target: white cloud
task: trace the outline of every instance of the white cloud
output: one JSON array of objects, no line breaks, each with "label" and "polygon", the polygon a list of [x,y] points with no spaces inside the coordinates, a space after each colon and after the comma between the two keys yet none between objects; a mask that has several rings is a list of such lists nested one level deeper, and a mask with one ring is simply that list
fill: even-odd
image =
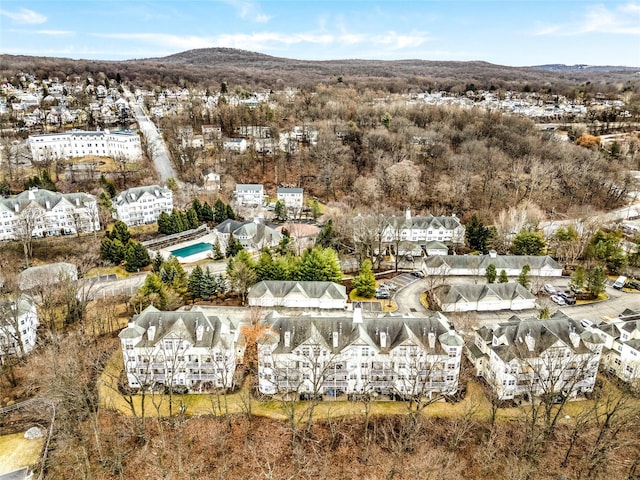
[{"label": "white cloud", "polygon": [[74,33],[76,32],[65,30],[36,30],[34,33],[42,35],[57,36],[68,36],[76,34]]},{"label": "white cloud", "polygon": [[571,36],[592,33],[620,34],[631,35],[640,35],[640,4],[636,3],[628,3],[628,4],[617,6],[614,10],[604,5],[596,5],[589,7],[579,20],[571,23],[543,25],[538,27],[533,34],[541,36],[550,35]]},{"label": "white cloud", "polygon": [[259,23],[268,23],[273,17],[262,12],[260,6],[256,2],[249,0],[220,0],[225,3],[236,9],[239,17],[243,19],[247,19]]},{"label": "white cloud", "polygon": [[12,20],[16,23],[23,24],[41,24],[47,22],[47,17],[34,11],[24,8],[22,8],[17,11],[11,11],[0,9],[0,15],[6,16]]}]

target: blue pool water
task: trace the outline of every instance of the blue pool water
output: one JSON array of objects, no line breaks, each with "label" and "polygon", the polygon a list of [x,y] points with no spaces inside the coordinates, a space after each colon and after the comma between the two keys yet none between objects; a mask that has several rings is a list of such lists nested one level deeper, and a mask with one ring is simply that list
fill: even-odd
[{"label": "blue pool water", "polygon": [[170,251],[171,254],[177,257],[182,257],[182,258],[197,254],[203,252],[212,250],[212,244],[200,242],[193,245],[188,246],[173,250]]}]

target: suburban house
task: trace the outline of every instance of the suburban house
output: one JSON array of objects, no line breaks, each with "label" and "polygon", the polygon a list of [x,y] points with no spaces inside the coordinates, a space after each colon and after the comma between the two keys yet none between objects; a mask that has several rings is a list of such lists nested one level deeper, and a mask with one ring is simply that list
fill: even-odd
[{"label": "suburban house", "polygon": [[202,132],[203,140],[206,145],[211,144],[216,140],[222,139],[222,132],[221,127],[217,126],[207,125],[202,125],[201,132]]},{"label": "suburban house", "polygon": [[212,172],[208,172],[210,173],[203,174],[203,188],[208,191],[216,192],[220,190],[221,185],[220,176],[218,173]]},{"label": "suburban house", "polygon": [[432,290],[432,298],[443,312],[489,311],[504,310],[517,310],[532,309],[536,307],[536,297],[518,283],[494,283],[477,285],[473,284],[455,285],[445,285]]},{"label": "suburban house", "polygon": [[140,137],[136,132],[127,130],[107,131],[89,131],[73,130],[64,133],[30,135],[28,141],[33,159],[37,161],[48,159],[52,160],[86,156],[86,155],[107,156],[115,158],[120,158],[130,161],[138,161],[142,154]]},{"label": "suburban house", "polygon": [[0,198],[0,240],[13,240],[26,236],[37,237],[67,235],[92,232],[100,230],[97,202],[94,196],[84,193],[72,193],[64,194],[34,187],[13,197],[5,198]]},{"label": "suburban house", "polygon": [[268,331],[258,346],[258,366],[259,390],[266,394],[297,392],[302,394],[338,396],[342,394],[363,393],[394,396],[431,398],[435,396],[450,394],[457,392],[463,340],[451,327],[443,314],[435,313],[428,317],[394,317],[364,318],[361,309],[355,308],[352,316],[326,314],[322,316],[302,315],[286,318],[272,311],[267,317]]},{"label": "suburban house", "polygon": [[260,206],[264,201],[264,187],[260,184],[236,184],[235,195],[237,204],[243,206]]},{"label": "suburban house", "polygon": [[604,351],[602,355],[602,364],[604,371],[616,376],[623,381],[638,386],[640,382],[640,312],[627,309],[618,317],[607,323],[603,323],[593,327],[602,338],[604,342]]},{"label": "suburban house", "polygon": [[65,262],[57,262],[55,263],[30,267],[19,273],[17,278],[19,288],[23,291],[27,291],[37,287],[47,287],[66,280],[75,281],[78,279],[78,270],[76,265]]},{"label": "suburban house", "polygon": [[484,276],[488,265],[493,264],[498,274],[504,269],[508,276],[518,276],[525,265],[530,265],[530,276],[551,277],[562,277],[562,267],[553,259],[549,256],[538,256],[524,255],[520,256],[508,255],[501,256],[494,254],[488,255],[452,255],[427,257],[423,259],[423,271],[424,275],[443,276]]},{"label": "suburban house", "polygon": [[392,244],[399,241],[412,242],[424,245],[428,242],[436,241],[451,245],[463,244],[464,240],[465,228],[455,215],[449,216],[435,216],[431,215],[423,216],[411,216],[411,209],[407,209],[404,217],[400,216],[393,216],[385,218],[387,223],[382,233],[382,241],[387,244]]},{"label": "suburban house", "polygon": [[277,200],[284,204],[287,210],[301,211],[303,204],[303,188],[277,188]]},{"label": "suburban house", "polygon": [[225,138],[223,141],[223,149],[229,151],[240,153],[242,153],[246,151],[248,147],[247,140],[243,138]]},{"label": "suburban house", "polygon": [[243,222],[227,219],[215,227],[215,231],[222,250],[224,251],[227,247],[231,236],[240,242],[245,249],[249,251],[258,251],[266,247],[274,247],[278,245],[282,238],[282,234],[277,230],[263,223],[258,219]]},{"label": "suburban house", "polygon": [[593,391],[604,342],[598,334],[584,327],[578,322],[558,311],[549,319],[521,319],[515,316],[509,320],[490,327],[483,326],[474,333],[474,337],[466,343],[465,352],[475,368],[477,376],[483,377],[496,394],[498,399],[530,398],[545,395],[556,395],[568,398]]},{"label": "suburban house", "polygon": [[16,298],[4,298],[0,299],[0,358],[4,356],[11,355],[21,356],[27,354],[33,350],[36,344],[37,330],[39,322],[35,303],[32,298],[26,295],[21,295]]},{"label": "suburban house", "polygon": [[173,209],[173,193],[169,188],[156,185],[133,187],[117,195],[112,201],[113,206],[115,209],[114,218],[122,221],[129,226],[141,225],[156,222],[162,212],[171,213]]},{"label": "suburban house", "polygon": [[250,306],[269,307],[335,309],[345,309],[347,301],[346,287],[333,282],[319,281],[261,281],[251,287],[248,293],[248,302]]},{"label": "suburban house", "polygon": [[234,321],[224,316],[208,314],[205,310],[195,309],[188,311],[161,311],[150,305],[138,315],[134,316],[125,329],[119,333],[128,385],[132,388],[155,387],[161,386],[177,391],[199,392],[232,387],[236,365],[236,347],[239,328]]}]

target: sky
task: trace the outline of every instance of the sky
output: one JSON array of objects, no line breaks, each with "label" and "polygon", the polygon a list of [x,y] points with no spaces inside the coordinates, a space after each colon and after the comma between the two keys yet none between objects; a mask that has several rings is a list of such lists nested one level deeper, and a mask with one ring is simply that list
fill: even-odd
[{"label": "sky", "polygon": [[114,60],[159,57],[195,48],[232,47],[282,57],[313,60],[346,59],[352,58],[390,60],[399,59],[448,60],[458,61],[481,60],[501,65],[520,66],[558,63],[575,64],[640,66],[640,0],[590,2],[586,0],[509,0],[495,1],[473,0],[424,0],[379,2],[359,0],[326,1],[322,0],[101,0],[0,0],[0,53],[74,58]]}]

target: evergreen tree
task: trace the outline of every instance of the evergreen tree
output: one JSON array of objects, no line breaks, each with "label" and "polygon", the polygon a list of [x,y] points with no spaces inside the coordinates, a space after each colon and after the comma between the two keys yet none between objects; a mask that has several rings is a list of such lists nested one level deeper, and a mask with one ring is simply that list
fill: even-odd
[{"label": "evergreen tree", "polygon": [[126,246],[124,255],[125,265],[125,269],[129,272],[134,272],[150,264],[151,260],[147,250],[142,244],[131,240]]},{"label": "evergreen tree", "polygon": [[114,225],[111,231],[106,234],[107,237],[113,240],[118,239],[124,247],[130,241],[131,235],[126,224],[118,219],[114,224]]},{"label": "evergreen tree", "polygon": [[161,280],[175,292],[182,297],[187,293],[188,287],[188,281],[187,276],[182,266],[175,256],[170,256],[162,265],[159,274]]},{"label": "evergreen tree", "polygon": [[212,254],[213,260],[220,260],[224,258],[224,255],[221,249],[220,244],[218,239],[216,238],[215,244],[213,245],[212,250]]},{"label": "evergreen tree", "polygon": [[605,288],[606,276],[602,267],[596,266],[589,270],[586,280],[586,290],[591,293],[592,297],[598,297],[601,293],[605,292]]},{"label": "evergreen tree", "polygon": [[226,205],[219,199],[217,199],[214,205],[213,212],[214,210],[214,220],[216,224],[221,223],[228,218],[227,213]]},{"label": "evergreen tree", "polygon": [[507,270],[502,269],[500,273],[499,279],[499,283],[508,283],[508,277],[506,271]]},{"label": "evergreen tree", "polygon": [[214,212],[211,206],[206,202],[205,203],[202,207],[201,212],[199,217],[202,222],[210,222],[214,220]]},{"label": "evergreen tree", "polygon": [[111,239],[106,237],[102,239],[100,249],[102,258],[118,266],[124,259],[125,252],[125,248],[119,239]]},{"label": "evergreen tree", "polygon": [[335,250],[328,248],[316,247],[313,249],[309,249],[304,252],[301,261],[298,274],[299,280],[308,281],[326,281],[339,282],[343,279],[339,261]]},{"label": "evergreen tree", "polygon": [[236,218],[235,212],[233,210],[231,206],[232,205],[227,205],[226,208],[226,216],[228,219],[235,220]]},{"label": "evergreen tree", "polygon": [[216,277],[211,272],[207,266],[201,282],[201,299],[208,301],[212,297],[216,295],[219,291],[218,281]]},{"label": "evergreen tree", "polygon": [[284,203],[279,200],[278,200],[275,205],[274,210],[275,217],[280,220],[285,220],[287,217],[286,207]]},{"label": "evergreen tree", "polygon": [[274,280],[273,276],[275,263],[272,256],[269,251],[263,251],[260,256],[256,265],[256,269],[257,281],[270,280]]},{"label": "evergreen tree", "polygon": [[152,271],[156,273],[160,272],[160,270],[164,262],[164,260],[160,253],[157,253],[155,257],[153,259]]},{"label": "evergreen tree", "polygon": [[192,202],[192,208],[196,213],[197,217],[200,222],[203,222],[202,215],[202,210],[203,206],[199,199],[195,198]]},{"label": "evergreen tree", "polygon": [[189,228],[189,229],[193,229],[198,228],[199,224],[198,214],[194,208],[190,208],[187,212],[187,221]]},{"label": "evergreen tree", "polygon": [[188,282],[188,291],[192,299],[202,298],[204,299],[203,293],[203,288],[204,272],[200,266],[196,266],[189,277]]},{"label": "evergreen tree", "polygon": [[488,283],[494,283],[496,280],[497,275],[496,266],[492,263],[488,265],[487,265],[485,274]]},{"label": "evergreen tree", "polygon": [[376,283],[375,276],[372,269],[372,265],[370,259],[365,259],[362,264],[359,275],[353,280],[353,286],[356,291],[358,296],[366,298],[371,298],[375,295],[376,287]]},{"label": "evergreen tree", "polygon": [[530,266],[527,264],[525,264],[522,269],[518,277],[518,283],[524,287],[525,288],[529,288],[531,282],[530,281]]},{"label": "evergreen tree", "polygon": [[280,255],[286,255],[290,250],[293,239],[287,229],[283,227],[282,232],[282,238],[276,248],[276,252]]},{"label": "evergreen tree", "polygon": [[478,251],[484,254],[488,252],[487,245],[491,235],[491,230],[485,226],[475,212],[474,214],[466,225],[465,228],[465,236],[470,248],[475,251]]},{"label": "evergreen tree", "polygon": [[613,232],[607,233],[599,229],[590,240],[586,252],[586,256],[605,263],[608,269],[614,272],[618,271],[627,264],[627,259],[621,244],[622,236],[620,232]]},{"label": "evergreen tree", "polygon": [[313,220],[317,220],[320,215],[320,207],[318,202],[315,198],[311,203],[310,208]]},{"label": "evergreen tree", "polygon": [[229,238],[229,242],[225,254],[226,257],[229,258],[236,256],[240,251],[244,250],[244,249],[240,241],[234,238],[232,233]]},{"label": "evergreen tree", "polygon": [[337,234],[333,228],[332,219],[329,219],[322,227],[316,238],[316,246],[327,248],[333,247],[335,241],[337,237]]},{"label": "evergreen tree", "polygon": [[160,310],[166,310],[168,297],[166,286],[161,281],[157,274],[152,273],[147,276],[143,285],[132,299],[131,302],[135,308],[143,309],[150,305],[153,305]]},{"label": "evergreen tree", "polygon": [[514,238],[511,246],[511,250],[514,255],[543,255],[546,245],[546,243],[541,232],[534,232],[526,230],[521,230]]},{"label": "evergreen tree", "polygon": [[158,227],[158,232],[162,234],[170,234],[172,229],[171,226],[171,217],[164,211],[159,214],[157,221]]}]

